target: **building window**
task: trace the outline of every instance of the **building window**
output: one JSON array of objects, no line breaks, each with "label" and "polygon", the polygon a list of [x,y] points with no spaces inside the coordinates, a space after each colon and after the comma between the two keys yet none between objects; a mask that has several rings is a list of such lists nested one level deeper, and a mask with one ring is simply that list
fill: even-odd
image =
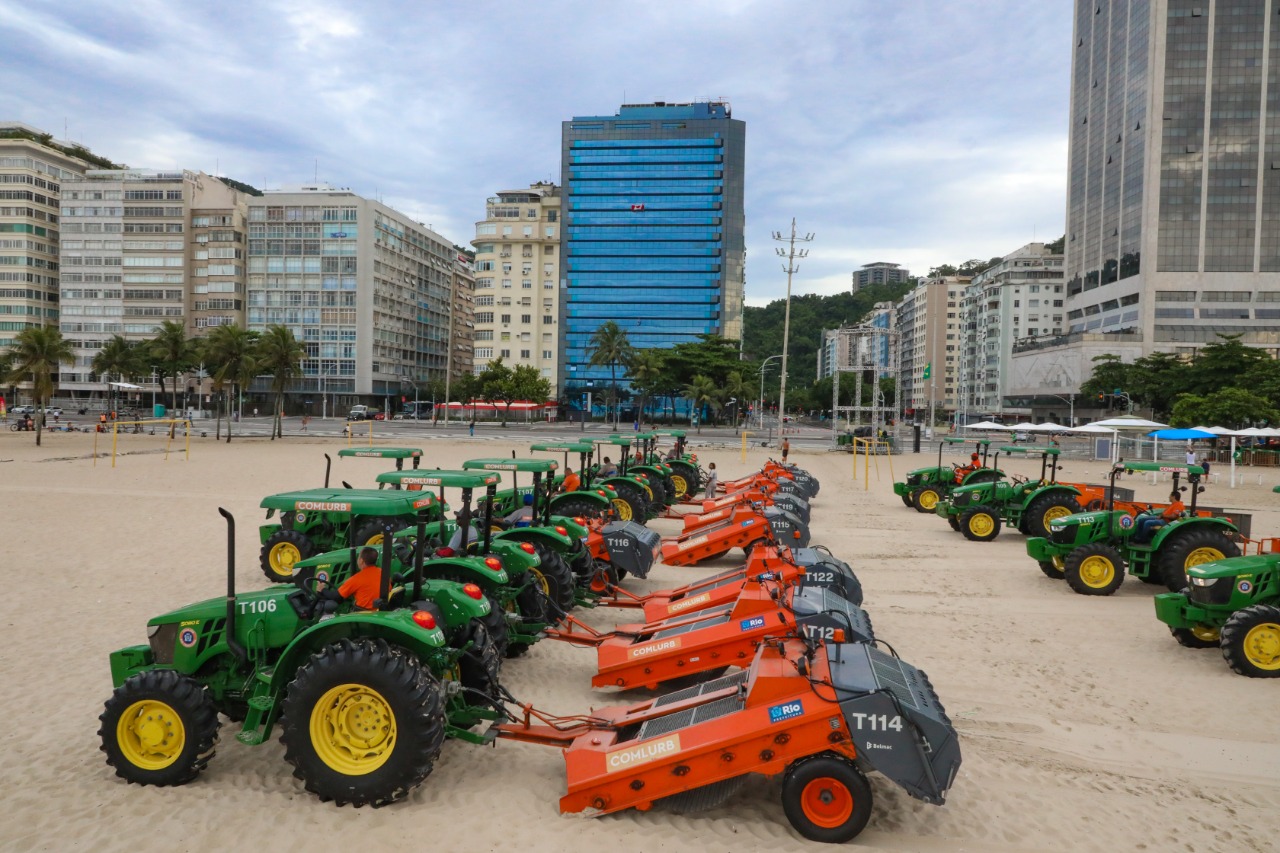
[{"label": "building window", "polygon": [[520,352],[520,358],[527,360],[531,358],[531,351],[527,349],[522,349]]}]

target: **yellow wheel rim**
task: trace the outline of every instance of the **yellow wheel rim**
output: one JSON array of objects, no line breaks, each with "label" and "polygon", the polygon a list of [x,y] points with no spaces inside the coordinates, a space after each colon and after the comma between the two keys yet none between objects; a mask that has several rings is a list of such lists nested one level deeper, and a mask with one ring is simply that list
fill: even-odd
[{"label": "yellow wheel rim", "polygon": [[1254,626],[1246,633],[1243,643],[1243,651],[1249,663],[1261,670],[1272,671],[1280,670],[1280,624],[1269,622]]},{"label": "yellow wheel rim", "polygon": [[991,535],[994,530],[994,521],[991,516],[985,513],[979,513],[970,517],[968,525],[970,532],[979,537]]},{"label": "yellow wheel rim", "polygon": [[1043,527],[1047,529],[1052,521],[1072,514],[1068,507],[1060,506],[1053,506],[1046,510],[1042,517]]},{"label": "yellow wheel rim", "polygon": [[633,516],[630,504],[624,499],[620,497],[616,497],[611,500],[612,505],[619,520],[624,521],[628,521],[632,520]]},{"label": "yellow wheel rim", "polygon": [[931,511],[935,509],[939,500],[939,495],[934,491],[930,490],[926,490],[920,493],[918,501],[919,505],[926,510]]},{"label": "yellow wheel rim", "polygon": [[1184,568],[1189,568],[1206,563],[1224,559],[1225,555],[1222,551],[1215,547],[1209,546],[1196,548],[1188,554],[1184,563]]},{"label": "yellow wheel rim", "polygon": [[1206,642],[1217,642],[1220,638],[1220,629],[1207,627],[1202,625],[1196,625],[1189,628],[1190,632],[1196,639]]},{"label": "yellow wheel rim", "polygon": [[685,479],[680,475],[672,473],[671,478],[675,491],[677,497],[684,497],[688,491],[688,485]]},{"label": "yellow wheel rim", "polygon": [[292,577],[294,565],[303,558],[297,546],[289,542],[281,542],[273,546],[269,553],[268,561],[273,573],[280,577],[288,579]]},{"label": "yellow wheel rim", "polygon": [[532,574],[539,589],[549,598],[551,593],[550,585],[545,575],[539,569],[532,568],[528,570]]},{"label": "yellow wheel rim", "polygon": [[157,700],[141,700],[130,705],[119,719],[116,729],[117,742],[124,758],[135,766],[145,770],[157,771],[167,768],[179,758],[186,744],[185,728],[179,714],[169,705]]},{"label": "yellow wheel rim", "polygon": [[373,535],[367,539],[364,545],[370,547],[377,547],[381,545],[383,541],[383,534],[379,532]]},{"label": "yellow wheel rim", "polygon": [[388,760],[395,749],[397,729],[394,713],[383,696],[365,685],[349,683],[337,686],[326,692],[313,708],[310,720],[310,735],[313,748],[322,762],[334,771],[347,776],[358,776],[374,772]]},{"label": "yellow wheel rim", "polygon": [[1081,580],[1084,584],[1092,588],[1103,588],[1113,581],[1116,574],[1115,567],[1111,560],[1105,557],[1097,555],[1093,555],[1084,559],[1080,565],[1079,573]]},{"label": "yellow wheel rim", "polygon": [[1050,561],[1059,573],[1065,573],[1065,558],[1061,556],[1053,556]]}]

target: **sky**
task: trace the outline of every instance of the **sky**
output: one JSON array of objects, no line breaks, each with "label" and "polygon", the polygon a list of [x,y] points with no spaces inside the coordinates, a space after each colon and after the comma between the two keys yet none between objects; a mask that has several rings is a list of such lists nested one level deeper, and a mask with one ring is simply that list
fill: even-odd
[{"label": "sky", "polygon": [[874,261],[898,262],[919,275],[936,265],[1006,254],[1028,242],[1060,237],[1064,222],[1071,26],[1071,0],[645,0],[540,0],[536,3],[490,0],[258,0],[254,3],[140,0],[124,3],[0,0],[0,120],[20,120],[135,168],[204,170],[267,188],[322,181],[382,200],[460,245],[469,245],[488,196],[544,179],[559,182],[560,123],[575,116],[615,114],[621,104],[725,98],[746,128],[747,302],[757,306],[785,296],[786,280],[772,235],[791,228],[816,235],[792,282],[793,294],[847,291],[853,269]]}]

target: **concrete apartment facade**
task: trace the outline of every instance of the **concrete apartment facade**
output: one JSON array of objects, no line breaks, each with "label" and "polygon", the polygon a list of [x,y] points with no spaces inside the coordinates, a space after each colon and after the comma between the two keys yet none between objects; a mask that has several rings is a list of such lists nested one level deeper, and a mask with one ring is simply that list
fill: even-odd
[{"label": "concrete apartment facade", "polygon": [[57,326],[59,319],[59,253],[61,224],[60,205],[62,185],[83,175],[89,163],[60,149],[71,149],[70,143],[55,141],[40,129],[17,122],[0,122],[0,351],[11,345],[18,332],[29,327]]},{"label": "concrete apartment facade", "polygon": [[486,201],[485,219],[476,223],[475,250],[475,373],[482,372],[492,360],[501,359],[508,366],[532,365],[551,384],[556,397],[560,318],[558,277],[562,217],[560,188],[554,184],[539,182],[521,190],[504,190]]},{"label": "concrete apartment facade", "polygon": [[[61,300],[60,328],[72,345],[76,362],[62,370],[60,390],[82,400],[104,394],[106,378],[93,374],[92,361],[106,342],[117,333],[133,343],[153,339],[164,321],[180,322],[196,336],[210,325],[244,322],[244,195],[200,171],[87,170],[82,177],[65,182],[62,187]],[[143,395],[157,387],[153,380],[142,379]]]},{"label": "concrete apartment facade", "polygon": [[900,335],[899,406],[908,420],[927,421],[931,407],[937,420],[955,411],[958,404],[958,363],[961,347],[960,305],[964,291],[971,278],[967,276],[945,276],[923,279],[896,304],[896,322]]},{"label": "concrete apartment facade", "polygon": [[1008,368],[1016,342],[1060,335],[1064,332],[1065,304],[1062,255],[1050,253],[1044,243],[1026,244],[1004,257],[1001,262],[976,275],[965,290],[961,303],[963,350],[959,364],[960,422],[974,422],[1007,413],[1014,416],[1031,415],[1031,408],[1020,408],[1015,400],[1007,398]]},{"label": "concrete apartment facade", "polygon": [[446,367],[450,384],[465,375],[473,374],[475,370],[474,352],[475,346],[475,326],[474,319],[475,285],[474,262],[466,255],[458,253],[455,259],[452,290],[452,310],[449,321],[449,332],[447,340],[451,343]]},{"label": "concrete apartment facade", "polygon": [[[322,415],[344,414],[350,405],[361,403],[396,412],[401,395],[413,399],[414,384],[444,379],[450,356],[450,323],[457,258],[452,242],[396,210],[347,190],[319,184],[266,192],[248,203],[249,241],[247,284],[247,323],[252,331],[279,324],[290,328],[306,349],[301,378],[287,391],[286,410]],[[253,389],[263,393],[267,384],[261,379]]]},{"label": "concrete apartment facade", "polygon": [[873,262],[852,273],[852,292],[857,293],[860,289],[873,285],[904,283],[910,279],[910,272],[897,263],[883,262]]},{"label": "concrete apartment facade", "polygon": [[1016,345],[1009,392],[1040,409],[1056,405],[1062,416],[1068,409],[1051,395],[1072,395],[1091,374],[1094,355],[1118,354],[1126,361],[1161,350],[1191,357],[1197,348],[1226,334],[1241,334],[1245,343],[1270,349],[1280,347],[1280,0],[1076,0],[1074,21],[1065,267],[1067,334]]}]

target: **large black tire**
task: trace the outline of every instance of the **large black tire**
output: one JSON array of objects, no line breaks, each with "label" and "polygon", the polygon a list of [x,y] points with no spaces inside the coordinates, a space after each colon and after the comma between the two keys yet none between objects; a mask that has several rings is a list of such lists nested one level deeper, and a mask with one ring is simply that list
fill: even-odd
[{"label": "large black tire", "polygon": [[575,585],[574,573],[562,555],[541,542],[534,542],[541,564],[534,570],[542,573],[549,587],[549,597],[558,608],[552,615],[552,621],[559,621],[560,615],[569,613],[575,606]]},{"label": "large black tire", "polygon": [[912,500],[912,496],[910,492],[907,492],[900,495],[901,500],[905,506],[910,508],[914,508]]},{"label": "large black tire", "polygon": [[1222,628],[1220,645],[1223,656],[1233,671],[1239,674],[1256,678],[1280,678],[1280,607],[1258,604],[1239,610],[1230,617]]},{"label": "large black tire", "polygon": [[685,492],[679,496],[683,497],[694,495],[701,489],[703,482],[699,469],[696,465],[680,460],[674,460],[668,463],[672,468],[674,476],[682,476],[685,486]]},{"label": "large black tire", "polygon": [[1045,493],[1031,502],[1024,513],[1022,525],[1028,536],[1049,538],[1049,523],[1056,518],[1081,512],[1081,507],[1077,500],[1068,493],[1060,491]]},{"label": "large black tire", "polygon": [[971,485],[975,484],[993,482],[999,479],[997,472],[993,469],[981,469],[971,473],[964,481],[964,485]]},{"label": "large black tire", "polygon": [[482,620],[490,639],[500,656],[505,656],[509,643],[509,630],[505,610],[497,600],[490,596],[486,598],[490,605],[490,611]]},{"label": "large black tire", "polygon": [[292,581],[292,566],[298,562],[314,555],[315,547],[307,536],[297,531],[282,529],[272,534],[263,545],[260,552],[260,566],[265,576],[274,583],[287,583]]},{"label": "large black tire", "polygon": [[[464,644],[470,644],[459,660],[460,681],[463,687],[496,700],[499,693],[499,673],[504,650],[500,652],[483,622],[477,619],[471,619],[468,625]],[[478,697],[474,693],[465,698],[470,705],[479,704]]]},{"label": "large black tire", "polygon": [[960,532],[961,528],[959,518],[951,514],[947,519],[949,525],[953,531]]},{"label": "large black tire", "polygon": [[572,497],[557,502],[553,510],[555,514],[567,517],[576,517],[593,518],[603,516],[610,508],[581,497]]},{"label": "large black tire", "polygon": [[997,511],[987,506],[971,507],[961,514],[959,522],[962,534],[971,541],[990,541],[998,536],[1001,528],[1001,518]]},{"label": "large black tire", "polygon": [[363,521],[356,529],[354,539],[357,548],[367,546],[380,548],[386,525],[390,524],[394,532],[404,529],[410,525],[408,520],[396,518],[374,518]]},{"label": "large black tire", "polygon": [[1188,586],[1187,569],[1196,565],[1226,558],[1241,556],[1239,546],[1225,535],[1225,528],[1211,528],[1201,524],[1181,532],[1176,532],[1161,543],[1160,550],[1156,557],[1157,573],[1170,591],[1179,591]]},{"label": "large black tire", "polygon": [[666,505],[667,490],[662,478],[648,473],[647,480],[648,486],[653,495],[650,510],[653,512],[660,512]]},{"label": "large black tire", "polygon": [[1071,589],[1079,594],[1101,596],[1113,594],[1123,582],[1125,573],[1123,558],[1117,549],[1104,543],[1093,543],[1077,547],[1065,558],[1064,577]]},{"label": "large black tire", "polygon": [[867,824],[872,811],[872,790],[863,773],[848,760],[830,753],[821,754],[793,763],[784,776],[782,788],[782,803],[789,822],[801,835],[810,840],[827,843],[844,843],[857,836]]},{"label": "large black tire", "polygon": [[443,742],[445,719],[441,686],[417,658],[376,639],[342,640],[318,651],[298,669],[284,699],[282,729],[285,757],[306,787],[322,799],[355,806],[388,804],[406,796],[430,774]]},{"label": "large black tire", "polygon": [[911,496],[912,505],[919,513],[934,513],[938,502],[942,499],[941,491],[933,486],[924,486],[915,490]]},{"label": "large black tire", "polygon": [[108,765],[114,768],[116,775],[132,783],[162,786],[182,785],[196,777],[214,755],[218,738],[219,720],[213,701],[203,686],[191,678],[172,670],[159,669],[145,671],[132,676],[114,691],[99,719],[101,723],[99,734]]},{"label": "large black tire", "polygon": [[615,491],[611,494],[611,502],[618,520],[625,521],[634,521],[643,525],[647,519],[646,509],[648,504],[639,486],[627,484],[614,484]]},{"label": "large black tire", "polygon": [[1065,561],[1061,558],[1054,558],[1047,561],[1038,561],[1038,565],[1041,571],[1048,577],[1052,579],[1059,580],[1064,579]]}]

